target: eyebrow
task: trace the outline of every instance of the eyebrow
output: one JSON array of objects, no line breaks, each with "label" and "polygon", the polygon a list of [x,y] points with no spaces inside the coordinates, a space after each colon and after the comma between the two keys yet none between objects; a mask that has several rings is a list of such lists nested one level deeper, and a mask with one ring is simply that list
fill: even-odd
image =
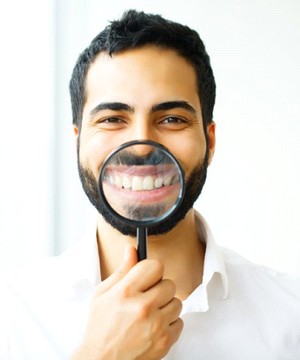
[{"label": "eyebrow", "polygon": [[[198,114],[195,108],[187,102],[185,101],[168,101],[166,102],[160,103],[152,106],[151,110],[152,114],[154,112],[170,110],[177,108],[181,108],[186,110],[194,115]],[[106,102],[98,104],[95,108],[91,109],[90,115],[92,116],[100,111],[104,110],[121,111],[125,111],[133,113],[134,112],[134,108],[125,103],[119,102]]]},{"label": "eyebrow", "polygon": [[194,115],[198,114],[197,113],[196,109],[186,101],[168,101],[170,102],[165,102],[157,104],[152,107],[152,112],[162,111],[175,109],[176,108],[180,108],[184,109],[188,111]]},{"label": "eyebrow", "polygon": [[122,111],[133,112],[134,112],[134,108],[130,106],[127,104],[119,102],[104,102],[106,103],[101,103],[91,110],[90,114],[91,116],[97,113],[102,110]]}]

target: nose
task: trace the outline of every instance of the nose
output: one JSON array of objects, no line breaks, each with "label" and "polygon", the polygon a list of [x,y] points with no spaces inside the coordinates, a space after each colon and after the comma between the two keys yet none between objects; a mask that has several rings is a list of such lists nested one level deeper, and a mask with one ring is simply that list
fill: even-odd
[{"label": "nose", "polygon": [[[135,145],[134,146],[134,150],[133,148],[135,155],[142,157],[145,157],[150,154],[153,150],[154,149],[152,145],[142,144],[137,144]],[[150,140],[148,139],[140,139],[143,140]]]},{"label": "nose", "polygon": [[[156,133],[154,124],[151,123],[151,120],[143,117],[144,118],[137,118],[132,127],[130,136],[132,141],[133,140],[147,140],[158,141],[157,139],[157,135]],[[138,156],[145,156],[149,154],[153,149],[153,147],[149,145],[145,144],[135,145],[135,150]]]},{"label": "nose", "polygon": [[143,117],[139,116],[140,117],[137,117],[132,125],[132,134],[134,134],[135,140],[153,140],[154,134],[154,126],[155,125],[151,124],[151,120],[144,116]]}]

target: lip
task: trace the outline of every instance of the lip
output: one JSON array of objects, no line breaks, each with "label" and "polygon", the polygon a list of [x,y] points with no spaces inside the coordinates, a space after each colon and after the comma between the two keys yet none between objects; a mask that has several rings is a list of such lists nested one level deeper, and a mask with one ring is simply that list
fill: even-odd
[{"label": "lip", "polygon": [[105,174],[115,173],[131,175],[144,176],[151,175],[149,176],[161,175],[163,174],[172,172],[173,173],[178,172],[177,168],[172,164],[165,164],[161,165],[128,165],[130,166],[124,165],[111,165],[107,166],[105,170]]}]

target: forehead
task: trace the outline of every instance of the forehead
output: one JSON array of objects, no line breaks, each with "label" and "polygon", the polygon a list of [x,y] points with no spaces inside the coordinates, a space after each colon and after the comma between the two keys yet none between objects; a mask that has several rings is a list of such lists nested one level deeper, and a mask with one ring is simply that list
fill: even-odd
[{"label": "forehead", "polygon": [[157,98],[165,97],[184,98],[198,98],[197,79],[196,72],[193,65],[175,51],[148,45],[140,48],[127,50],[114,54],[111,56],[106,52],[102,52],[97,55],[90,67],[87,73],[85,84],[85,99],[90,101],[92,97],[100,97],[104,100],[126,100],[126,96],[130,100],[131,95],[141,99],[146,96],[152,96],[156,94]]}]

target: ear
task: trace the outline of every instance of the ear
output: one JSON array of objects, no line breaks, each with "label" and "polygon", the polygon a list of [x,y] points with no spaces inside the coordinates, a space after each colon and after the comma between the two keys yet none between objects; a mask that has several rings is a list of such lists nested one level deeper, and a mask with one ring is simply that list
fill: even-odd
[{"label": "ear", "polygon": [[213,122],[211,122],[207,127],[207,135],[209,142],[209,149],[208,164],[210,165],[212,161],[214,155],[216,143],[216,138],[215,134],[216,124]]},{"label": "ear", "polygon": [[75,125],[73,125],[73,129],[76,140],[78,139],[79,134],[79,130],[77,126]]},{"label": "ear", "polygon": [[77,126],[75,125],[73,125],[73,131],[75,136],[74,139],[75,140],[74,143],[76,151],[78,151],[79,134],[79,130]]}]

